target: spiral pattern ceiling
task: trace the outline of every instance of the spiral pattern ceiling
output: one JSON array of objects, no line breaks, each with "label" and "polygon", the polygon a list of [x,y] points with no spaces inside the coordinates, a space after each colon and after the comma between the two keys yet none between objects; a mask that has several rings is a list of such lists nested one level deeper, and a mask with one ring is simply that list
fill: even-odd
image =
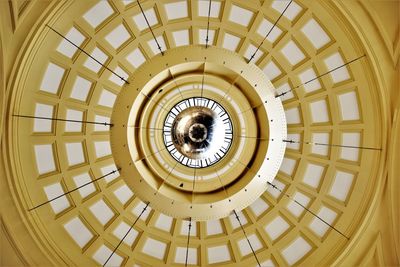
[{"label": "spiral pattern ceiling", "polygon": [[91,0],[57,2],[53,7],[53,16],[35,32],[19,71],[12,102],[13,119],[9,122],[7,135],[9,149],[21,201],[26,208],[28,220],[37,233],[37,240],[49,245],[66,264],[121,266],[244,266],[329,265],[344,251],[363,222],[365,210],[369,206],[380,158],[381,140],[380,104],[366,52],[329,2],[300,0],[290,1],[189,0],[153,1]]}]

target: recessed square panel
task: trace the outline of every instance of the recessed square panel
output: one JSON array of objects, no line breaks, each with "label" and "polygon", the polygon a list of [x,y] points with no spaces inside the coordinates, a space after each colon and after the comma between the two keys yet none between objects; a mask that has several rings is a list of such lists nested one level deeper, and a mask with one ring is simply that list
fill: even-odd
[{"label": "recessed square panel", "polygon": [[358,120],[360,119],[359,110],[359,106],[358,99],[357,95],[355,91],[345,93],[341,94],[338,95],[338,97],[340,108],[340,112],[342,120],[346,121],[349,120]]},{"label": "recessed square panel", "polygon": [[262,248],[263,246],[256,234],[250,234],[252,235],[248,235],[248,239],[251,244],[252,248],[249,246],[247,239],[245,238],[242,239],[237,242],[241,255],[243,256],[250,255],[248,254],[252,253],[252,249],[255,251],[256,251]]},{"label": "recessed square panel", "polygon": [[299,192],[297,192],[291,197],[295,200],[301,204],[301,205],[297,203],[292,200],[289,200],[289,202],[287,206],[287,209],[296,217],[298,217],[305,212],[305,210],[302,206],[307,207],[311,200],[309,197]]},{"label": "recessed square panel", "polygon": [[[235,229],[239,228],[240,226],[240,224],[237,219],[235,215],[233,214],[232,214],[228,217],[232,228]],[[242,212],[243,211],[238,211],[237,214],[241,223],[243,226],[247,224],[247,219]]]},{"label": "recessed square panel", "polygon": [[172,224],[173,222],[173,218],[164,214],[160,213],[155,223],[155,227],[164,231],[169,232],[171,231]]},{"label": "recessed square panel", "polygon": [[[198,261],[197,259],[198,249],[196,248],[188,248],[188,249],[185,247],[177,247],[176,249],[174,262],[180,264],[197,265]],[[187,262],[186,259],[186,252],[187,254]]]},{"label": "recessed square panel", "polygon": [[219,245],[221,246],[208,247],[207,250],[207,259],[209,264],[221,263],[223,262],[230,261],[231,259],[231,254],[229,249],[227,245]]},{"label": "recessed square panel", "polygon": [[110,5],[107,1],[101,0],[103,1],[100,1],[82,16],[94,29],[98,26],[114,13],[114,11]]},{"label": "recessed square panel", "polygon": [[137,68],[145,62],[146,60],[143,54],[139,48],[137,48],[129,54],[128,55],[126,58],[129,63],[134,67]]},{"label": "recessed square panel", "polygon": [[73,86],[72,89],[70,97],[74,99],[79,100],[85,102],[87,101],[87,98],[91,88],[92,84],[92,82],[82,77],[78,76],[77,77]]},{"label": "recessed square panel", "polygon": [[178,1],[164,4],[165,9],[167,17],[168,20],[172,20],[182,18],[188,17],[188,11],[187,2],[186,0],[184,1]]},{"label": "recessed square panel", "polygon": [[[132,213],[138,217],[139,217],[139,215],[141,220],[146,221],[148,217],[149,216],[152,209],[148,205],[146,209],[143,213],[142,212],[146,206],[147,205],[143,202],[141,201],[132,209]],[[142,214],[140,217],[141,212]]]},{"label": "recessed square panel", "polygon": [[329,122],[330,118],[327,104],[326,100],[319,100],[317,101],[312,102],[308,105],[310,105],[311,118],[313,123],[320,123]]},{"label": "recessed square panel", "polygon": [[224,35],[222,47],[229,50],[233,51],[237,51],[236,50],[240,42],[241,38],[238,37],[234,35],[227,33],[224,34]]},{"label": "recessed square panel", "polygon": [[285,188],[286,187],[285,184],[284,184],[277,179],[274,179],[272,183],[276,188],[275,188],[272,186],[268,186],[267,191],[270,195],[276,199],[281,195],[281,193]]},{"label": "recessed square panel", "polygon": [[179,30],[181,31],[176,31],[172,32],[172,35],[174,39],[175,44],[178,48],[178,46],[183,46],[188,45],[190,44],[189,35],[189,30]]},{"label": "recessed square panel", "polygon": [[287,6],[288,7],[287,9],[283,15],[285,17],[291,21],[296,18],[299,13],[301,12],[302,8],[294,1],[288,6],[288,4],[292,1],[286,0],[275,0],[272,4],[272,8],[279,12],[281,15]]},{"label": "recessed square panel", "polygon": [[315,79],[317,76],[313,68],[310,68],[304,71],[299,74],[299,78],[304,89],[306,93],[308,93],[321,89],[321,85],[318,79]]},{"label": "recessed square panel", "polygon": [[292,107],[294,108],[285,109],[286,120],[288,125],[291,124],[299,124],[301,123],[301,119],[300,114],[298,107]]},{"label": "recessed square panel", "polygon": [[[318,213],[317,214],[318,218],[314,217],[309,226],[310,229],[319,236],[322,237],[330,227],[326,224],[332,225],[337,215],[337,213],[326,207],[322,207]],[[327,223],[324,223],[321,219],[325,221]]]},{"label": "recessed square panel", "polygon": [[[97,132],[105,131],[109,131],[110,127],[109,125],[97,124],[95,124],[94,127],[94,131]],[[94,117],[95,122],[104,123],[110,123],[110,118],[105,116],[97,115],[95,115],[95,119]]]},{"label": "recessed square panel", "polygon": [[144,15],[147,17],[145,18],[142,13],[140,13],[134,16],[133,19],[139,31],[142,31],[148,28],[146,21],[147,18],[148,23],[149,22],[150,27],[155,25],[158,24],[158,20],[155,12],[153,8],[151,8],[144,11]]},{"label": "recessed square panel", "polygon": [[264,228],[269,237],[274,241],[275,240],[283,234],[290,226],[286,221],[285,219],[278,215],[277,217],[276,217],[270,222]]},{"label": "recessed square panel", "polygon": [[98,105],[100,105],[106,107],[112,108],[116,99],[116,94],[113,93],[105,89],[103,89],[99,98]]},{"label": "recessed square panel", "polygon": [[293,265],[294,264],[306,255],[312,248],[312,247],[304,238],[300,237],[297,237],[291,244],[281,251],[282,255],[286,261],[289,265]]},{"label": "recessed square panel", "polygon": [[318,49],[322,47],[326,44],[330,42],[330,38],[329,37],[316,20],[312,18],[303,26],[301,30],[309,40],[316,49]]},{"label": "recessed square panel", "polygon": [[347,198],[349,192],[353,183],[354,175],[354,174],[342,171],[337,170],[332,184],[328,194],[332,196],[341,201],[345,201]]},{"label": "recessed square panel", "polygon": [[222,227],[221,222],[218,218],[217,220],[207,220],[206,223],[206,232],[208,236],[210,236],[220,234],[224,232]]},{"label": "recessed square panel", "polygon": [[64,224],[65,229],[78,245],[81,249],[82,248],[92,239],[94,235],[92,233],[85,225],[80,219],[79,217],[76,217]]},{"label": "recessed square panel", "polygon": [[167,247],[167,244],[163,242],[156,240],[152,238],[147,238],[144,244],[142,251],[143,253],[148,255],[148,256],[162,260],[164,259]]},{"label": "recessed square panel", "polygon": [[[102,64],[103,64],[108,60],[108,56],[100,49],[96,47],[92,52],[90,57],[87,58],[83,65],[87,68],[91,70],[96,73],[98,73],[102,67],[101,63]],[[97,62],[93,59],[95,59],[99,62]],[[97,63],[100,62],[101,64]]]},{"label": "recessed square panel", "polygon": [[[124,239],[123,240],[123,242],[129,246],[132,246],[137,237],[139,233],[139,232],[126,223],[122,221],[115,229],[113,232],[114,236],[115,236],[120,240]],[[129,234],[128,232],[129,230]]]},{"label": "recessed square panel", "polygon": [[55,214],[56,213],[57,214],[63,211],[69,207],[70,207],[70,204],[68,200],[65,196],[59,197],[60,196],[65,194],[65,193],[60,183],[55,183],[44,187],[44,190],[48,200],[54,200],[50,202],[50,204]]},{"label": "recessed square panel", "polygon": [[85,158],[83,150],[82,143],[80,142],[76,142],[72,143],[66,143],[65,146],[67,155],[68,165],[71,166],[77,165],[85,162]]},{"label": "recessed square panel", "polygon": [[105,36],[106,41],[115,49],[117,49],[121,46],[128,40],[130,39],[131,35],[123,24],[121,24],[118,26]]},{"label": "recessed square panel", "polygon": [[[313,133],[312,136],[312,143],[325,144],[330,144],[330,134],[328,133]],[[317,145],[313,144],[311,148],[311,151],[313,154],[317,154],[323,156],[328,156],[329,150],[329,146],[325,145]]]},{"label": "recessed square panel", "polygon": [[277,77],[282,73],[278,66],[272,61],[271,61],[266,64],[266,65],[263,69],[263,71],[268,78],[272,81],[273,80]]},{"label": "recessed square panel", "polygon": [[256,217],[260,216],[263,213],[269,208],[269,206],[262,198],[258,198],[255,202],[252,203],[249,207]]},{"label": "recessed square panel", "polygon": [[[154,38],[150,40],[147,42],[150,48],[155,55],[160,53],[160,48],[161,49],[161,51],[165,51],[166,49],[166,45],[163,36],[157,36],[156,39],[158,43],[157,45],[156,40],[155,42]],[[158,44],[160,47],[159,49]]]},{"label": "recessed square panel", "polygon": [[[66,115],[66,119],[69,120],[78,121],[82,121],[83,119],[83,112],[78,110],[68,109],[67,108]],[[73,122],[69,121],[65,123],[65,132],[81,132],[82,130],[82,123],[78,122]]]},{"label": "recessed square panel", "polygon": [[251,21],[253,17],[253,12],[244,8],[234,5],[232,5],[229,16],[229,21],[236,23],[245,27],[247,27]]},{"label": "recessed square panel", "polygon": [[287,139],[289,140],[298,141],[300,142],[288,143],[286,145],[287,149],[300,150],[301,135],[297,133],[288,133],[287,135]]},{"label": "recessed square panel", "polygon": [[210,8],[210,17],[213,18],[218,18],[219,16],[221,6],[221,2],[219,1],[211,1],[211,7],[209,7],[209,0],[198,0],[198,16],[203,17],[208,17],[208,13]]},{"label": "recessed square panel", "polygon": [[59,90],[64,74],[66,70],[63,68],[55,64],[51,63],[50,62],[43,77],[42,82],[40,88],[41,91],[43,91],[54,94],[57,94]]},{"label": "recessed square panel", "polygon": [[263,38],[267,35],[269,31],[273,28],[273,30],[271,31],[266,39],[267,40],[272,43],[274,43],[282,33],[282,31],[276,24],[274,28],[274,24],[269,21],[270,20],[264,19],[263,19],[257,29],[257,33]]},{"label": "recessed square panel", "polygon": [[[104,266],[114,267],[121,266],[123,259],[121,256],[119,256],[117,252],[114,252],[106,246],[105,245],[101,245],[101,246],[92,256],[95,261],[101,265],[104,265],[107,260],[108,260],[107,264]],[[110,260],[107,259],[111,256]]]},{"label": "recessed square panel", "polygon": [[[199,44],[206,44],[207,34],[207,29],[199,29]],[[208,45],[212,45],[214,42],[214,40],[215,30],[209,30],[208,33]]]},{"label": "recessed square panel", "polygon": [[53,146],[50,144],[45,144],[41,145],[34,145],[35,156],[36,160],[36,164],[38,171],[39,175],[51,172],[56,170],[55,162],[53,154]]},{"label": "recessed square panel", "polygon": [[350,146],[348,147],[341,147],[340,150],[340,158],[345,160],[354,161],[358,161],[359,159],[359,148],[355,147],[360,146],[361,140],[361,134],[358,132],[350,132],[348,133],[343,133],[342,136],[342,140],[341,145],[346,146]]},{"label": "recessed square panel", "polygon": [[120,202],[123,205],[125,205],[133,196],[134,195],[131,189],[125,184],[124,184],[118,188],[113,192],[115,196]]},{"label": "recessed square panel", "polygon": [[110,142],[108,141],[95,141],[94,143],[95,153],[97,158],[105,157],[106,156],[111,155],[111,149]]},{"label": "recessed square panel", "polygon": [[[189,226],[190,221],[186,220],[183,220],[181,226],[180,230],[180,234],[183,235],[187,236],[188,232]],[[196,221],[191,221],[191,227],[190,236],[197,236],[197,225]]]},{"label": "recessed square panel", "polygon": [[117,178],[120,176],[119,172],[116,167],[115,164],[111,164],[106,166],[100,169],[103,176],[106,175],[108,176],[104,177],[104,181],[105,179],[106,183],[108,183]]},{"label": "recessed square panel", "polygon": [[283,101],[285,101],[293,98],[294,96],[293,92],[290,90],[292,89],[290,85],[287,82],[280,85],[277,87],[276,88],[276,95],[284,93],[286,93],[285,95],[278,97]]},{"label": "recessed square panel", "polygon": [[92,182],[92,180],[89,174],[87,173],[82,173],[84,174],[77,175],[73,177],[74,183],[75,181],[76,188],[83,186],[78,190],[82,198],[84,198],[96,191],[96,188]]},{"label": "recessed square panel", "polygon": [[[36,103],[35,108],[35,117],[51,118],[53,117],[53,113],[54,107],[51,105]],[[34,119],[34,123],[33,130],[35,132],[51,132],[52,130],[52,122],[51,120],[41,119]]]},{"label": "recessed square panel", "polygon": [[342,57],[338,51],[325,59],[324,60],[325,63],[327,67],[328,71],[333,70],[335,70],[330,73],[330,75],[332,79],[333,83],[337,83],[350,79],[350,75],[347,69],[347,66],[339,67],[344,64],[344,59],[343,61]]},{"label": "recessed square panel", "polygon": [[296,160],[293,160],[295,159],[285,157],[282,162],[282,163],[280,167],[280,171],[290,176],[292,175],[294,170],[296,166]]},{"label": "recessed square panel", "polygon": [[104,201],[105,200],[100,199],[100,200],[96,202],[91,206],[89,208],[90,210],[96,218],[103,226],[107,224],[114,216],[115,215],[113,211]]},{"label": "recessed square panel", "polygon": [[319,185],[325,168],[323,166],[310,163],[308,163],[303,178],[303,182],[308,185],[314,188],[317,188]]},{"label": "recessed square panel", "polygon": [[67,39],[69,40],[77,46],[80,47],[85,40],[86,38],[81,32],[74,27],[72,27],[65,36],[66,39],[62,39],[62,40],[56,50],[69,58],[72,58],[75,54],[78,49],[76,47],[66,40]]},{"label": "recessed square panel", "polygon": [[[122,68],[118,66],[114,71],[117,75],[116,75],[113,73],[110,74],[109,80],[115,84],[119,86],[120,86],[124,85],[125,81],[123,80],[128,80],[129,76]],[[123,79],[119,78],[122,77]]]},{"label": "recessed square panel", "polygon": [[264,54],[259,48],[257,51],[257,47],[250,43],[243,56],[249,60],[250,60],[250,58],[252,63],[256,63],[260,57]]},{"label": "recessed square panel", "polygon": [[301,49],[299,48],[293,40],[290,40],[281,50],[281,52],[288,61],[292,66],[297,64],[301,62],[301,61],[305,59],[305,56]]}]

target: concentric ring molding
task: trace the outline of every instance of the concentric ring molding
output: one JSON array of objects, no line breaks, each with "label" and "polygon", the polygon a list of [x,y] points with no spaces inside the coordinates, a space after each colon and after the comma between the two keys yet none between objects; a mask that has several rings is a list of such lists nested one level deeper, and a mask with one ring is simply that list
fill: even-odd
[{"label": "concentric ring molding", "polygon": [[[289,20],[284,16],[278,26],[285,32],[272,44],[265,42],[261,49],[265,54],[256,63],[261,69],[269,62],[275,62],[282,73],[271,81],[278,88],[287,82],[292,86],[302,83],[297,75],[310,66],[319,74],[329,70],[323,60],[337,51],[346,62],[367,51],[368,57],[360,64],[356,63],[345,67],[351,74],[351,79],[338,83],[333,83],[330,75],[320,78],[321,89],[311,93],[305,92],[302,86],[296,89],[292,97],[285,98],[284,103],[285,110],[295,107],[299,107],[300,121],[297,125],[288,125],[289,134],[298,134],[302,141],[309,141],[315,132],[330,132],[329,142],[342,143],[341,133],[348,131],[361,131],[360,144],[385,148],[388,116],[389,108],[382,98],[383,83],[376,83],[381,77],[374,58],[374,52],[360,32],[356,32],[337,2],[323,2],[313,5],[306,1],[295,0],[302,10],[296,18]],[[381,184],[385,166],[385,155],[361,151],[358,161],[347,161],[340,158],[340,148],[328,149],[328,156],[322,157],[312,153],[312,146],[299,145],[298,149],[292,146],[285,152],[285,157],[294,160],[296,164],[291,175],[282,171],[278,173],[276,182],[281,181],[290,196],[300,192],[312,199],[308,207],[317,213],[321,207],[328,207],[339,213],[333,224],[352,238],[351,245],[356,244],[358,236],[362,235],[376,202],[371,201],[371,195],[379,195],[377,185]],[[87,113],[87,119],[93,119],[96,112],[110,116],[111,109],[98,108],[96,101],[100,91],[103,86],[117,93],[120,89],[109,81],[110,73],[102,70],[98,75],[89,73],[81,64],[88,58],[80,52],[71,60],[54,51],[61,40],[44,26],[34,29],[34,40],[27,45],[27,54],[21,56],[28,65],[16,66],[10,106],[14,112],[34,114],[34,103],[42,102],[58,106],[53,117],[65,115],[65,106],[80,108]],[[32,133],[33,123],[14,118],[9,120],[6,147],[10,160],[11,180],[15,179],[19,190],[15,197],[24,209],[47,199],[43,192],[43,187],[49,184],[60,182],[68,188],[75,188],[71,176],[82,170],[90,170],[96,178],[101,176],[100,168],[113,161],[107,157],[99,160],[94,157],[93,143],[99,135],[91,135],[93,127],[85,127],[81,137],[64,134],[63,123],[52,124],[52,133],[44,134]],[[95,253],[105,246],[113,249],[120,239],[112,233],[122,220],[131,223],[137,218],[130,210],[141,202],[133,196],[128,203],[122,206],[114,196],[115,189],[123,183],[119,178],[110,183],[99,181],[99,190],[87,199],[80,198],[79,193],[67,197],[73,207],[49,220],[49,214],[54,214],[51,208],[45,206],[33,215],[21,212],[30,225],[38,241],[51,258],[60,263],[92,265]],[[289,265],[283,251],[300,237],[313,247],[294,264],[312,265],[316,263],[329,266],[340,254],[343,259],[351,249],[347,242],[330,229],[321,236],[315,234],[315,228],[310,225],[314,217],[306,213],[297,218],[288,211],[289,201],[281,195],[275,198],[268,190],[260,199],[270,206],[260,214],[254,213],[252,207],[243,211],[243,218],[247,218],[246,232],[259,236],[265,246],[256,252],[260,260],[272,262],[276,265]],[[121,22],[121,17],[128,21],[131,15],[140,13],[136,3],[124,7],[121,0],[113,0],[114,15],[95,30],[83,22],[81,16],[98,2],[92,1],[69,1],[55,5],[54,15],[47,22],[65,35],[73,25],[84,31],[88,38],[84,47],[89,53],[97,43],[111,56],[108,66],[113,69],[121,64],[130,74],[136,71],[125,60],[126,53],[141,45],[147,58],[154,56],[145,43],[152,38],[149,31],[134,31],[136,39],[116,52],[104,42],[104,36]],[[171,266],[177,247],[186,243],[186,236],[174,234],[185,226],[181,220],[174,220],[174,228],[167,234],[154,226],[154,221],[161,215],[153,210],[145,221],[139,220],[135,227],[143,233],[134,247],[123,245],[116,252],[128,264]],[[211,25],[220,28],[216,33],[214,45],[221,46],[226,31],[244,39],[235,50],[243,56],[249,44],[258,44],[262,37],[255,32],[263,16],[274,21],[280,14],[271,8],[271,1],[225,1],[219,17],[211,21]],[[232,225],[228,217],[220,220],[225,232],[215,236],[208,235],[205,223],[200,222],[200,237],[189,240],[199,246],[199,265],[207,264],[207,248],[217,242],[228,244],[232,258],[227,264],[255,264],[255,260],[249,255],[242,257],[237,247],[244,235]],[[170,35],[173,30],[188,29],[194,37],[199,28],[205,28],[206,20],[197,16],[196,1],[187,1],[193,12],[191,19],[166,20],[163,1],[145,1],[146,8],[154,7],[160,16],[160,25],[153,28],[156,35],[165,33],[170,47],[174,46]],[[39,91],[40,80],[49,62],[60,64],[67,71],[61,87],[62,91],[56,95],[47,94]],[[38,177],[32,150],[33,145],[52,143],[58,172]],[[97,84],[91,100],[86,103],[78,103],[67,98],[77,72],[88,77]],[[96,236],[82,250],[65,230],[63,224],[79,215]],[[73,139],[86,141],[87,165],[72,169],[65,166],[64,143]],[[345,201],[334,199],[329,193],[336,169],[353,173],[356,177]],[[356,121],[342,121],[337,95],[350,90],[355,91],[361,118]],[[318,50],[314,49],[301,29],[310,18],[315,18],[332,41]],[[108,225],[102,227],[88,209],[98,199],[104,199],[113,206],[116,216]],[[144,240],[150,237],[172,244],[165,258],[161,260],[150,257],[142,251]],[[247,29],[228,21],[227,13],[233,5],[238,5],[254,12],[255,16]],[[312,123],[312,112],[308,109],[311,102],[322,98],[328,100],[328,110],[332,120],[323,125]],[[304,61],[292,67],[281,54],[281,49],[290,40],[295,40],[307,57]],[[326,171],[320,186],[311,188],[302,181],[308,163],[323,165]],[[278,215],[291,225],[278,239],[272,241],[263,229]],[[195,36],[189,44],[197,44],[199,39]],[[196,26],[192,29],[192,21]]]},{"label": "concentric ring molding", "polygon": [[[129,83],[124,86],[118,96],[112,116],[111,142],[114,159],[116,163],[121,169],[121,175],[134,192],[145,202],[149,202],[151,207],[175,218],[191,218],[195,220],[207,220],[225,217],[235,210],[241,210],[255,201],[268,188],[268,182],[272,182],[279,170],[285,151],[286,143],[280,141],[286,138],[286,119],[281,100],[274,95],[274,88],[263,72],[253,64],[249,64],[241,57],[227,50],[213,47],[208,48],[197,46],[170,49],[162,55],[157,55],[138,69],[134,76],[129,79]],[[129,131],[135,131],[129,128],[133,122],[129,119],[129,111],[131,107],[140,108],[135,101],[138,97],[147,101],[151,101],[142,94],[147,94],[146,85],[154,77],[165,71],[166,68],[187,62],[204,63],[204,61],[227,66],[250,83],[259,97],[261,108],[265,109],[269,119],[269,142],[267,154],[259,169],[255,170],[250,169],[253,174],[253,179],[243,188],[230,197],[221,201],[206,203],[196,203],[196,201],[180,201],[166,197],[161,194],[156,194],[157,190],[152,184],[148,184],[138,171],[135,161],[140,160],[143,155],[132,159],[131,154]],[[240,164],[240,159],[232,159],[235,164]]]}]

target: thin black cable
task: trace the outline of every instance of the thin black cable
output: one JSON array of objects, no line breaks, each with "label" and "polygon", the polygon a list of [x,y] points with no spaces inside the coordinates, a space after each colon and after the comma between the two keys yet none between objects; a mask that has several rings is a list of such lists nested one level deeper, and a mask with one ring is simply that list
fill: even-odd
[{"label": "thin black cable", "polygon": [[296,143],[300,144],[301,143],[315,145],[326,146],[335,147],[350,148],[357,149],[374,150],[380,151],[382,150],[381,148],[377,148],[360,146],[341,145],[336,144],[332,144],[318,143],[310,142],[304,141],[306,142],[291,140],[285,140],[285,139],[281,141],[283,142],[290,143]]},{"label": "thin black cable", "polygon": [[365,54],[363,55],[358,57],[350,61],[339,66],[320,75],[319,75],[316,77],[301,84],[297,85],[297,86],[286,91],[282,93],[275,96],[275,98],[277,98],[281,96],[283,96],[292,91],[298,88],[303,85],[305,85],[313,81],[330,73],[339,69],[356,61],[366,56]]},{"label": "thin black cable", "polygon": [[208,15],[207,24],[206,39],[206,48],[208,48],[209,34],[210,17],[211,7],[211,0],[209,0]]},{"label": "thin black cable", "polygon": [[104,266],[105,266],[114,254],[119,247],[130,232],[133,228],[133,227],[140,218],[142,215],[146,210],[150,202],[148,202],[139,215],[130,227],[126,234],[123,237],[118,244],[114,249],[111,254],[107,259],[103,265]]},{"label": "thin black cable", "polygon": [[16,114],[12,114],[13,117],[25,118],[36,119],[46,120],[57,121],[70,122],[86,124],[94,124],[108,126],[112,127],[113,125],[114,124],[103,122],[99,122],[87,121],[81,120],[83,121],[77,120],[68,119],[54,118],[44,117],[36,116],[24,115]]},{"label": "thin black cable", "polygon": [[192,225],[191,222],[192,222],[192,218],[190,216],[189,221],[188,230],[187,241],[186,252],[185,263],[185,267],[187,266],[188,258],[189,247],[190,235]]},{"label": "thin black cable", "polygon": [[33,207],[33,208],[28,209],[28,211],[31,211],[36,209],[42,206],[60,198],[73,192],[83,187],[93,183],[104,178],[121,170],[121,168],[117,168],[119,169],[110,172],[102,176],[84,184],[76,188],[66,192],[60,195],[49,200],[38,205]]},{"label": "thin black cable", "polygon": [[122,80],[126,83],[129,84],[129,83],[126,79],[119,75],[114,71],[112,70],[108,67],[92,56],[84,50],[78,46],[74,43],[59,32],[50,26],[51,25],[46,24],[45,26],[46,26],[49,28],[64,39],[74,46],[89,57],[99,64],[105,68],[113,74]]},{"label": "thin black cable", "polygon": [[236,218],[240,225],[242,231],[248,243],[255,258],[259,267],[261,267],[260,263],[254,250],[249,239],[241,222],[240,219],[235,210],[233,210],[234,213]]},{"label": "thin black cable", "polygon": [[164,56],[164,53],[161,48],[160,43],[159,45],[158,41],[155,36],[153,31],[145,14],[139,0],[137,0],[137,2],[138,4],[142,14],[151,33],[158,48],[162,56],[163,54]]},{"label": "thin black cable", "polygon": [[325,224],[347,239],[348,241],[350,238],[327,222],[319,216],[309,209],[295,199],[289,195],[285,193],[282,192],[284,191],[280,189],[275,185],[269,182],[266,182],[270,185],[275,189],[282,193],[288,198],[297,204],[317,218]]},{"label": "thin black cable", "polygon": [[253,53],[248,62],[249,64],[252,61],[256,54],[259,50],[260,48],[263,44],[266,39],[275,27],[276,26],[278,22],[286,11],[292,2],[294,0],[291,0],[280,15],[271,28],[265,36],[262,41],[259,45],[254,53]]}]

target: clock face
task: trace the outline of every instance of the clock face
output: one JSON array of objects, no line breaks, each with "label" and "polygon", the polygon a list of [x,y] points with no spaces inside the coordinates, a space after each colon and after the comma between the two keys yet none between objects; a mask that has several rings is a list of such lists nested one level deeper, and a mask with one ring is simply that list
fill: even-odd
[{"label": "clock face", "polygon": [[170,110],[165,119],[163,130],[163,138],[165,146],[172,157],[180,163],[188,167],[195,168],[203,168],[211,166],[221,160],[228,152],[233,140],[233,128],[231,119],[229,115],[223,107],[215,101],[204,97],[197,97],[195,98],[189,98],[179,102]]}]

